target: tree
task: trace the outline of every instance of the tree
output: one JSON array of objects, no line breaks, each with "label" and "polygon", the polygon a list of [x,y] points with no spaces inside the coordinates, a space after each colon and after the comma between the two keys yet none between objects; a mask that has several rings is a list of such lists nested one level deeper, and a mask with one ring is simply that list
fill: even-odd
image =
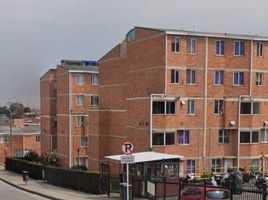
[{"label": "tree", "polygon": [[20,103],[14,102],[16,103],[11,103],[9,107],[9,111],[10,110],[12,114],[12,118],[15,119],[20,119],[24,117],[24,106]]}]

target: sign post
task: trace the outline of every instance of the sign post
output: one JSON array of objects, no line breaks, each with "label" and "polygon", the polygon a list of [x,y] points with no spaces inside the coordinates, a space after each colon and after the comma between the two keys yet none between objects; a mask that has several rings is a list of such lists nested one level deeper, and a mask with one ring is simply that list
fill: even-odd
[{"label": "sign post", "polygon": [[125,155],[122,155],[121,158],[121,162],[122,164],[126,164],[127,176],[127,181],[126,185],[127,189],[127,200],[129,200],[129,163],[134,163],[135,161],[135,157],[131,155],[134,150],[134,146],[133,144],[129,142],[125,142],[122,146],[122,150]]}]

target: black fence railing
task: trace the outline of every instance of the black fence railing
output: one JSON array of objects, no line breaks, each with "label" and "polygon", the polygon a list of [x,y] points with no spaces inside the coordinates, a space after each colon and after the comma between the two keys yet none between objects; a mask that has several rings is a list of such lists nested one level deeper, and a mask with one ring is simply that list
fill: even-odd
[{"label": "black fence railing", "polygon": [[22,159],[12,158],[6,158],[6,164],[5,166],[6,170],[13,171],[18,173],[22,173],[22,171],[28,171],[30,177],[32,178],[41,180],[42,179],[48,183],[51,184],[76,190],[97,194],[106,193],[109,189],[107,184],[108,180],[108,173],[99,173],[86,171],[66,169],[55,167],[46,166],[26,161]]}]

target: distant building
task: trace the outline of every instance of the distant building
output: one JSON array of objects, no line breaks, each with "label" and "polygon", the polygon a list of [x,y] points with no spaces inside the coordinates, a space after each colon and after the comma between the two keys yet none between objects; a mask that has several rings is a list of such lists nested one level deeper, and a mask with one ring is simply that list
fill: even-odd
[{"label": "distant building", "polygon": [[[36,152],[40,155],[41,151],[40,152],[41,147],[40,142],[41,141],[40,126],[39,124],[33,124],[25,126],[24,125],[24,119],[16,119],[14,120],[14,124],[12,127],[12,134],[11,131],[10,126],[0,126],[0,165],[3,165],[5,161],[5,157],[10,156],[18,157],[22,157],[30,150],[32,150]],[[11,155],[11,151],[12,149],[12,153]]]},{"label": "distant building", "polygon": [[75,165],[83,165],[88,166],[88,138],[87,113],[89,108],[98,109],[98,67],[97,62],[93,61],[69,60],[62,60],[60,65],[53,69],[48,70],[40,79],[41,97],[41,124],[42,142],[41,149],[42,153],[55,153],[60,159],[61,166],[66,167],[71,167]]}]

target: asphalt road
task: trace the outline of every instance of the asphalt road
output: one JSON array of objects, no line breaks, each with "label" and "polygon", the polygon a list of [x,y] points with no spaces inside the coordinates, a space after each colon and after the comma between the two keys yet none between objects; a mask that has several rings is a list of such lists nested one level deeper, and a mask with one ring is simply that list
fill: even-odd
[{"label": "asphalt road", "polygon": [[47,199],[30,193],[20,190],[5,183],[1,181],[0,182],[0,200],[47,200]]}]

